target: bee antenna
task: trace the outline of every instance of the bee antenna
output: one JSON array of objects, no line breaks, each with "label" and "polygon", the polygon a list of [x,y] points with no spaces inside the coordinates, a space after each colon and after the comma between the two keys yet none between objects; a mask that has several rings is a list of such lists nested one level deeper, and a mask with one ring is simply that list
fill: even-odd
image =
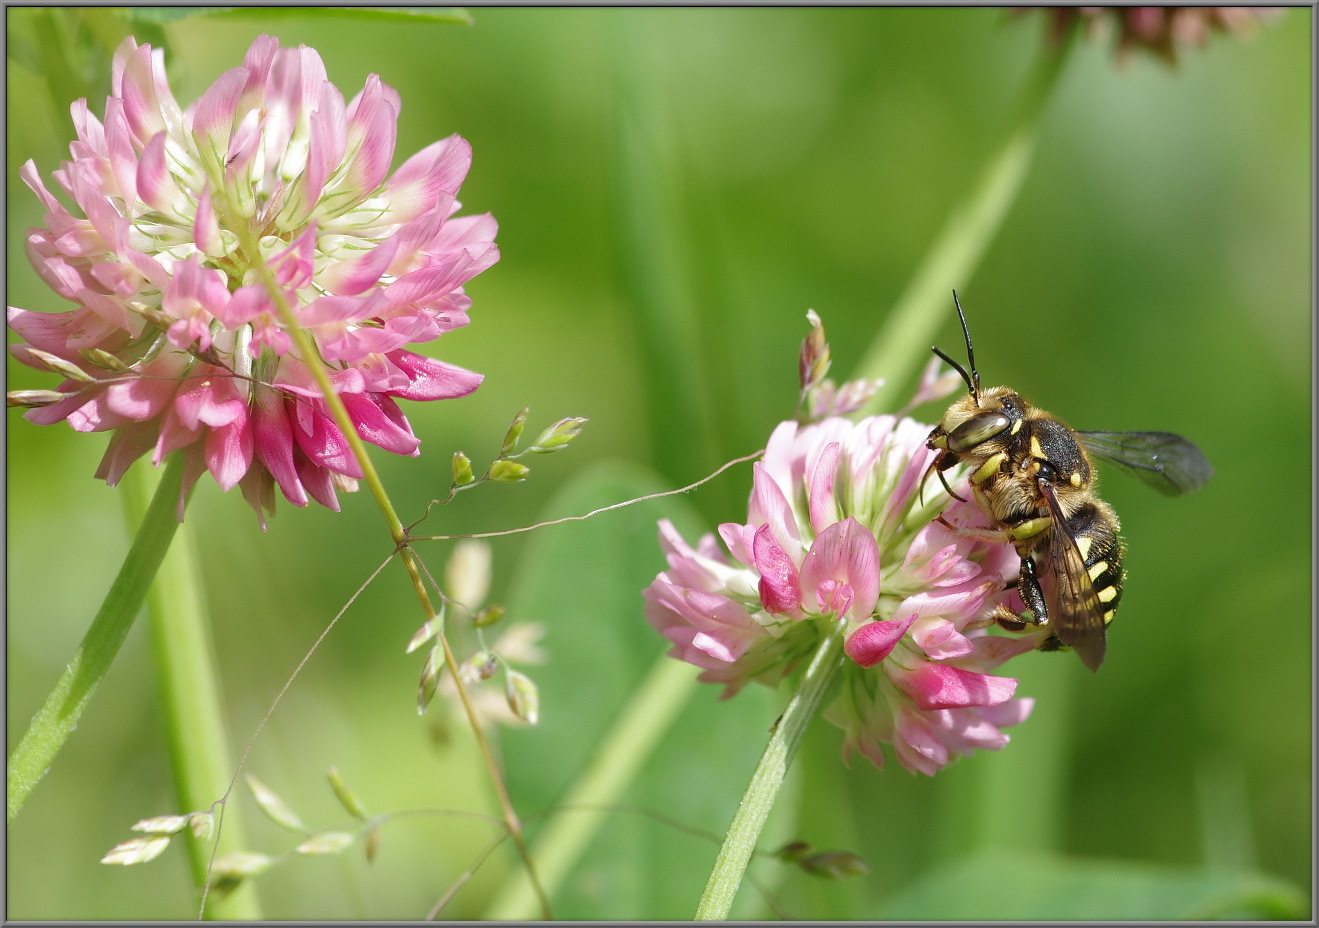
[{"label": "bee antenna", "polygon": [[970,389],[977,406],[979,405],[980,379],[975,365],[971,338],[962,308],[955,289],[952,292],[964,335],[971,375],[968,379],[966,373],[962,372],[963,379],[967,379]]},{"label": "bee antenna", "polygon": [[932,346],[932,351],[946,363],[959,373],[968,386],[969,390],[976,398],[976,402],[978,406],[978,393],[976,385],[963,366],[936,346]]}]

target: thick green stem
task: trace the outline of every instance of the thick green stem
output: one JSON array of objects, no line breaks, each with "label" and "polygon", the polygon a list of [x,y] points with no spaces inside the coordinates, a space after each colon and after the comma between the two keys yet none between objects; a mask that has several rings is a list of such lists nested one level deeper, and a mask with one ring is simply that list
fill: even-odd
[{"label": "thick green stem", "polygon": [[[178,812],[204,811],[225,794],[233,772],[204,598],[204,585],[190,533],[186,525],[180,527],[148,593],[147,600],[158,695],[175,793],[175,806]],[[227,896],[210,895],[205,915],[211,919],[249,921],[261,918],[254,885],[246,880]],[[134,522],[143,518],[152,474],[141,468],[129,472],[123,486],[125,509]],[[186,844],[194,883],[199,892],[206,883],[213,842],[198,840],[186,829],[177,840]],[[242,848],[245,842],[240,816],[234,815],[225,818],[221,841],[225,847]]]},{"label": "thick green stem", "polygon": [[940,326],[951,317],[951,290],[967,285],[1017,197],[1033,157],[1041,115],[1056,86],[1072,44],[1071,33],[1056,47],[1045,44],[1024,89],[1012,126],[1000,148],[992,155],[966,199],[958,204],[869,347],[854,376],[861,378],[885,378],[885,382],[864,409],[867,414],[897,408],[896,398],[906,388]]},{"label": "thick green stem", "polygon": [[786,709],[778,721],[732,821],[695,914],[695,920],[726,920],[764,825],[773,806],[802,736],[817,712],[842,663],[843,647],[843,628],[838,624],[823,638]]},{"label": "thick green stem", "polygon": [[177,529],[175,512],[181,487],[183,462],[177,453],[170,458],[135,539],[101,607],[63,674],[9,757],[7,797],[7,822],[12,822],[74,728],[122,644],[145,599],[149,587]]}]

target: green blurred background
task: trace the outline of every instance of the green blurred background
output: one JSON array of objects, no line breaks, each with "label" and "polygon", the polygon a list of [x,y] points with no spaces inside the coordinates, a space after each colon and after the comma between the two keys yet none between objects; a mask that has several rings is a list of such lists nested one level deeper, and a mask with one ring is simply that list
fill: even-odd
[{"label": "green blurred background", "polygon": [[[1171,69],[1140,57],[1119,68],[1107,46],[1078,47],[1044,116],[1040,148],[1020,197],[973,279],[957,281],[986,383],[1008,382],[1079,428],[1176,430],[1200,442],[1218,472],[1204,493],[1169,501],[1118,475],[1103,483],[1127,536],[1129,581],[1103,672],[1092,678],[1072,656],[1026,655],[1011,666],[1038,707],[1004,752],[966,758],[934,779],[838,763],[838,731],[814,725],[766,837],[861,853],[872,872],[851,884],[825,884],[767,861],[754,874],[794,918],[1016,917],[1063,857],[1145,875],[1262,872],[1309,890],[1312,872],[1311,10],[1298,8],[1248,41],[1218,38]],[[471,284],[473,325],[436,343],[434,353],[487,375],[473,397],[406,409],[424,447],[421,459],[374,456],[404,521],[445,489],[453,450],[488,461],[515,411],[531,405],[529,432],[569,414],[592,420],[569,452],[535,461],[527,484],[480,488],[430,518],[436,533],[503,529],[604,504],[643,487],[678,487],[759,446],[796,400],[796,353],[811,306],[825,319],[837,377],[849,376],[936,234],[1000,139],[1042,35],[1043,20],[990,9],[474,9],[472,26],[366,18],[328,10],[242,11],[163,26],[175,97],[190,103],[263,32],[316,48],[347,99],[375,72],[403,97],[396,161],[453,131],[472,142],[476,160],[461,195],[467,211],[495,213],[502,261]],[[664,566],[653,538],[657,514],[679,517],[689,536],[744,517],[751,472],[742,466],[684,500],[496,542],[494,599],[510,605],[509,619],[544,622],[550,664],[525,668],[541,684],[542,726],[500,734],[514,800],[526,816],[549,810],[662,646],[642,620],[639,590]],[[468,733],[437,704],[421,719],[413,711],[419,656],[402,654],[420,613],[396,564],[349,611],[298,679],[257,743],[246,767],[288,799],[313,828],[343,824],[323,772],[335,764],[373,811],[492,809]],[[96,863],[139,817],[174,812],[144,627],[135,629],[69,744],[8,833],[7,916],[12,919],[185,919],[196,910],[180,848],[128,870]],[[342,514],[282,507],[264,535],[241,497],[202,481],[187,516],[202,556],[235,755],[311,642],[392,546],[369,497],[344,496]],[[7,718],[10,749],[67,661],[117,570],[128,541],[117,493],[92,478],[106,438],[29,425],[13,410],[8,417]],[[494,825],[432,814],[387,823],[378,858],[293,859],[257,881],[265,915],[274,919],[419,919],[488,843]],[[721,835],[786,695],[757,688],[725,703],[702,687],[624,801]],[[718,845],[620,807],[554,902],[559,918],[689,918]],[[40,35],[47,12],[8,9],[8,303],[31,309],[64,310],[28,267],[20,233],[42,217],[17,170],[30,157],[48,179],[73,137],[60,85],[12,53],[14,38]],[[1174,910],[1132,901],[1132,883],[1101,893],[1097,868],[1034,917],[1173,917]],[[513,865],[501,848],[443,912],[446,918],[481,918]],[[958,864],[990,855],[1007,866],[1008,901],[977,900],[974,877],[935,891]],[[233,801],[254,850],[283,853],[298,839],[264,820],[245,793]],[[104,13],[59,15],[76,30],[129,30]],[[744,887],[733,917],[773,917],[765,895]],[[54,379],[10,362],[8,388],[52,387]],[[937,340],[956,357],[960,343],[950,300]],[[438,571],[448,546],[421,548]]]}]

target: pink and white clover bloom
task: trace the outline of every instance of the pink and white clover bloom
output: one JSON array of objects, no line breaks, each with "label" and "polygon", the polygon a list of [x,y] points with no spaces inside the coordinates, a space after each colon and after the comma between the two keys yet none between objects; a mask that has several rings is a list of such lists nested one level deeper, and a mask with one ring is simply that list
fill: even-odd
[{"label": "pink and white clover bloom", "polygon": [[824,715],[844,730],[844,757],[858,750],[879,767],[885,762],[880,745],[889,744],[902,767],[930,775],[975,748],[998,749],[1009,740],[1001,730],[1028,717],[1033,700],[1015,697],[1016,680],[993,673],[1007,658],[1039,646],[1040,632],[1013,637],[990,634],[997,603],[1021,611],[1020,599],[1007,586],[1020,569],[1013,546],[957,533],[934,519],[940,515],[957,527],[985,527],[988,523],[974,503],[951,501],[941,487],[927,488],[922,503],[917,490],[935,454],[924,446],[931,427],[907,418],[875,416],[855,422],[835,416],[813,424],[781,423],[771,436],[762,461],[755,464],[747,522],[719,526],[727,555],[709,533],[691,548],[666,520],[658,528],[668,566],[645,591],[647,621],[673,645],[670,655],[701,667],[701,680],[723,684],[726,698],[752,680],[774,685],[808,657],[832,623],[844,625],[846,655],[839,693]]},{"label": "pink and white clover bloom", "polygon": [[132,462],[148,452],[155,466],[176,449],[186,455],[184,494],[207,469],[225,491],[237,483],[260,517],[273,508],[275,486],[297,507],[314,501],[337,510],[336,490],[352,490],[361,472],[291,332],[288,315],[308,334],[361,438],[393,453],[416,456],[419,443],[396,400],[428,401],[468,395],[483,376],[408,350],[469,323],[464,283],[499,260],[491,215],[459,217],[456,197],[471,163],[471,146],[456,134],[425,147],[391,173],[400,103],[398,94],[372,73],[361,93],[346,103],[312,48],[280,48],[275,37],[257,37],[243,59],[184,110],[176,102],[165,75],[163,53],[128,38],[117,51],[103,119],[96,119],[83,99],[71,106],[77,137],[68,160],[52,175],[82,214],[72,211],[48,190],[31,160],[19,173],[45,206],[45,226],[27,231],[27,253],[44,282],[76,308],[55,314],[8,307],[8,324],[26,340],[10,349],[26,365],[66,374],[57,391],[20,391],[10,402],[32,407],[24,416],[38,425],[66,421],[76,430],[113,432],[97,476],[115,485]]}]

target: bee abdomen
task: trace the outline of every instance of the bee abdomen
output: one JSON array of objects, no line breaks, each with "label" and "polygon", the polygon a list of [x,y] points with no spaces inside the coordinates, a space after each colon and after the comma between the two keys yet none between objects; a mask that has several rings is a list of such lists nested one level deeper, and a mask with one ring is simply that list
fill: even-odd
[{"label": "bee abdomen", "polygon": [[1122,565],[1122,548],[1118,533],[1118,522],[1110,507],[1101,501],[1093,500],[1085,504],[1068,519],[1068,528],[1081,553],[1085,569],[1103,614],[1105,626],[1112,621],[1122,595],[1124,576]]}]

